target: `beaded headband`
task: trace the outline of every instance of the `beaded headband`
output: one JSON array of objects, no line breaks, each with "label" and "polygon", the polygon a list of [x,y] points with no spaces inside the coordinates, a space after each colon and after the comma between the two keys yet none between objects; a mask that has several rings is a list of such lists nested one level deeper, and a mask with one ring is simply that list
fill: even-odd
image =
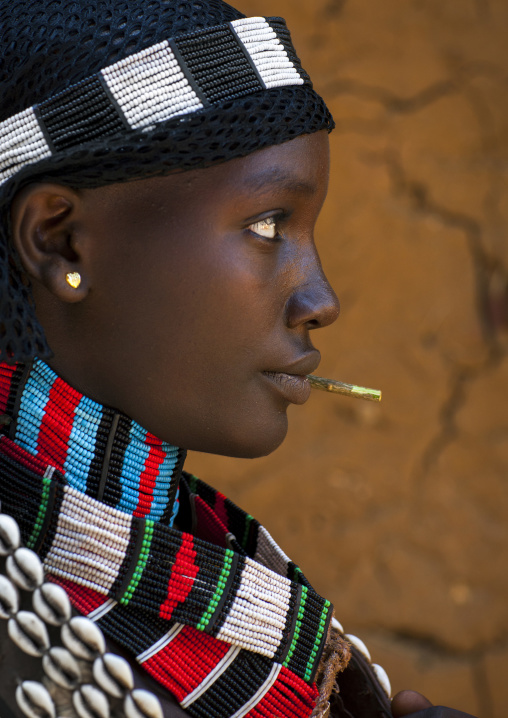
[{"label": "beaded headband", "polygon": [[160,42],[113,64],[43,102],[14,115],[0,124],[0,185],[26,166],[48,158],[57,153],[90,141],[113,136],[126,130],[151,130],[159,123],[259,91],[288,86],[311,84],[294,51],[284,21],[280,18],[255,17],[235,20],[226,24],[198,31]]}]

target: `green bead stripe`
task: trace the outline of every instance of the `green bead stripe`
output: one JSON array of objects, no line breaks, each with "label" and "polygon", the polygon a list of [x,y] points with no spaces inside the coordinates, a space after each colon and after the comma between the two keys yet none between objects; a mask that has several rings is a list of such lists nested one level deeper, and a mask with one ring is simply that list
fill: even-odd
[{"label": "green bead stripe", "polygon": [[43,477],[42,482],[43,484],[42,489],[41,502],[39,506],[38,512],[31,535],[27,542],[26,546],[32,550],[35,546],[41,530],[43,526],[48,505],[50,490],[52,482],[50,478],[46,477]]},{"label": "green bead stripe", "polygon": [[140,581],[148,560],[150,552],[150,548],[153,537],[155,521],[146,518],[145,525],[145,529],[142,543],[142,547],[139,556],[134,572],[127,588],[124,594],[119,601],[122,605],[128,605],[133,596],[136,589]]},{"label": "green bead stripe", "polygon": [[234,553],[231,549],[227,549],[224,558],[224,564],[217,585],[215,592],[206,610],[196,627],[199,630],[204,631],[208,625],[219,604],[221,598],[227,583],[231,569]]},{"label": "green bead stripe", "polygon": [[295,626],[292,642],[284,663],[283,662],[284,668],[288,666],[290,662],[296,647],[299,637],[305,610],[305,606],[308,590],[306,586],[302,586],[302,590],[299,609]]},{"label": "green bead stripe", "polygon": [[309,682],[312,676],[315,661],[319,651],[325,628],[331,604],[329,601],[325,601],[325,604],[321,616],[318,630],[312,652],[306,668],[304,679]]},{"label": "green bead stripe", "polygon": [[249,535],[250,528],[251,522],[253,518],[250,514],[246,514],[245,519],[245,529],[243,539],[241,543],[242,547],[245,549],[246,547]]},{"label": "green bead stripe", "polygon": [[189,487],[190,491],[193,495],[197,493],[197,487],[199,479],[194,475],[191,475],[189,481]]}]

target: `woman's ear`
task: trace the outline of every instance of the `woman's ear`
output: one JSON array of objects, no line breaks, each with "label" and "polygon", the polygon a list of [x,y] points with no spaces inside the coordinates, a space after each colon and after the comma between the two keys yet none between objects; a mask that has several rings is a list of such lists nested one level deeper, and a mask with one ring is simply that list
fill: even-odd
[{"label": "woman's ear", "polygon": [[39,282],[52,294],[63,302],[80,302],[86,297],[88,290],[83,243],[79,241],[81,205],[80,196],[72,189],[56,184],[43,183],[30,185],[19,192],[13,201],[11,210],[12,230],[12,240],[25,270],[32,281]]}]

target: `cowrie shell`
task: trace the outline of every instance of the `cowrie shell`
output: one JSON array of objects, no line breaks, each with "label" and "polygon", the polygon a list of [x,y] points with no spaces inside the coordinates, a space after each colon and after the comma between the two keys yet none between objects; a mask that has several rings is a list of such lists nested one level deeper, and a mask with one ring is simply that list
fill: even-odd
[{"label": "cowrie shell", "polygon": [[72,700],[74,707],[80,718],[109,718],[110,714],[110,709],[108,700],[105,694],[95,686],[87,684],[82,686],[72,694]]},{"label": "cowrie shell", "polygon": [[345,634],[345,638],[361,653],[362,653],[369,663],[372,661],[370,653],[365,644],[361,639],[351,634]]},{"label": "cowrie shell", "polygon": [[389,698],[391,698],[391,686],[390,681],[386,672],[379,664],[372,664],[372,668],[374,671],[379,682]]},{"label": "cowrie shell", "polygon": [[14,615],[19,609],[19,594],[15,585],[4,575],[0,575],[0,618],[7,619]]},{"label": "cowrie shell", "polygon": [[68,690],[73,690],[77,688],[81,677],[81,673],[77,661],[67,649],[60,647],[52,647],[42,659],[44,672],[57,685]]},{"label": "cowrie shell", "polygon": [[6,514],[0,514],[0,556],[5,556],[11,553],[19,547],[21,539],[20,538],[20,531],[17,522],[10,516]]},{"label": "cowrie shell", "polygon": [[19,611],[14,617],[9,619],[7,627],[9,636],[18,647],[24,652],[32,656],[41,656],[49,649],[50,645],[48,633],[45,625],[38,616],[31,612],[25,611]]},{"label": "cowrie shell", "polygon": [[125,698],[124,705],[124,711],[127,718],[163,718],[163,714],[161,705],[157,697],[152,693],[148,691],[140,689],[136,689]]},{"label": "cowrie shell", "polygon": [[344,634],[344,630],[342,624],[334,617],[332,617],[331,623],[333,628],[334,628],[340,632],[340,633]]},{"label": "cowrie shell", "polygon": [[92,661],[105,652],[105,640],[101,630],[90,620],[84,617],[79,616],[73,618],[67,623],[62,626],[61,633],[61,638],[64,645],[75,657],[88,661]]},{"label": "cowrie shell", "polygon": [[6,566],[7,573],[13,582],[20,588],[28,591],[32,591],[41,585],[43,581],[44,575],[42,564],[38,556],[31,550],[23,547],[18,549],[11,555],[7,557]]},{"label": "cowrie shell", "polygon": [[128,661],[121,657],[114,654],[108,653],[96,659],[93,666],[93,675],[96,682],[105,692],[114,697],[121,698],[125,692],[133,689],[134,683],[132,671]]},{"label": "cowrie shell", "polygon": [[41,587],[36,590],[33,595],[32,601],[34,609],[39,616],[47,623],[54,626],[59,626],[70,620],[71,616],[71,605],[67,594],[63,588],[57,585],[49,583],[44,583]]},{"label": "cowrie shell", "polygon": [[15,695],[16,701],[19,707],[27,718],[56,718],[56,710],[52,699],[47,689],[40,683],[33,681],[26,681],[17,687]]}]

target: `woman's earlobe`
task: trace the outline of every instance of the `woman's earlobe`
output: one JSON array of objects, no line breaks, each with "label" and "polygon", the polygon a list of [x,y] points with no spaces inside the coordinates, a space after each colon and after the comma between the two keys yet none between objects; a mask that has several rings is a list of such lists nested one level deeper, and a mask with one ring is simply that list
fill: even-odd
[{"label": "woman's earlobe", "polygon": [[12,241],[24,268],[32,282],[39,283],[48,291],[63,302],[71,303],[82,301],[87,293],[87,283],[84,278],[83,258],[77,248],[76,234],[79,230],[79,216],[80,199],[76,192],[66,187],[46,183],[27,187],[16,196],[12,206]]}]

